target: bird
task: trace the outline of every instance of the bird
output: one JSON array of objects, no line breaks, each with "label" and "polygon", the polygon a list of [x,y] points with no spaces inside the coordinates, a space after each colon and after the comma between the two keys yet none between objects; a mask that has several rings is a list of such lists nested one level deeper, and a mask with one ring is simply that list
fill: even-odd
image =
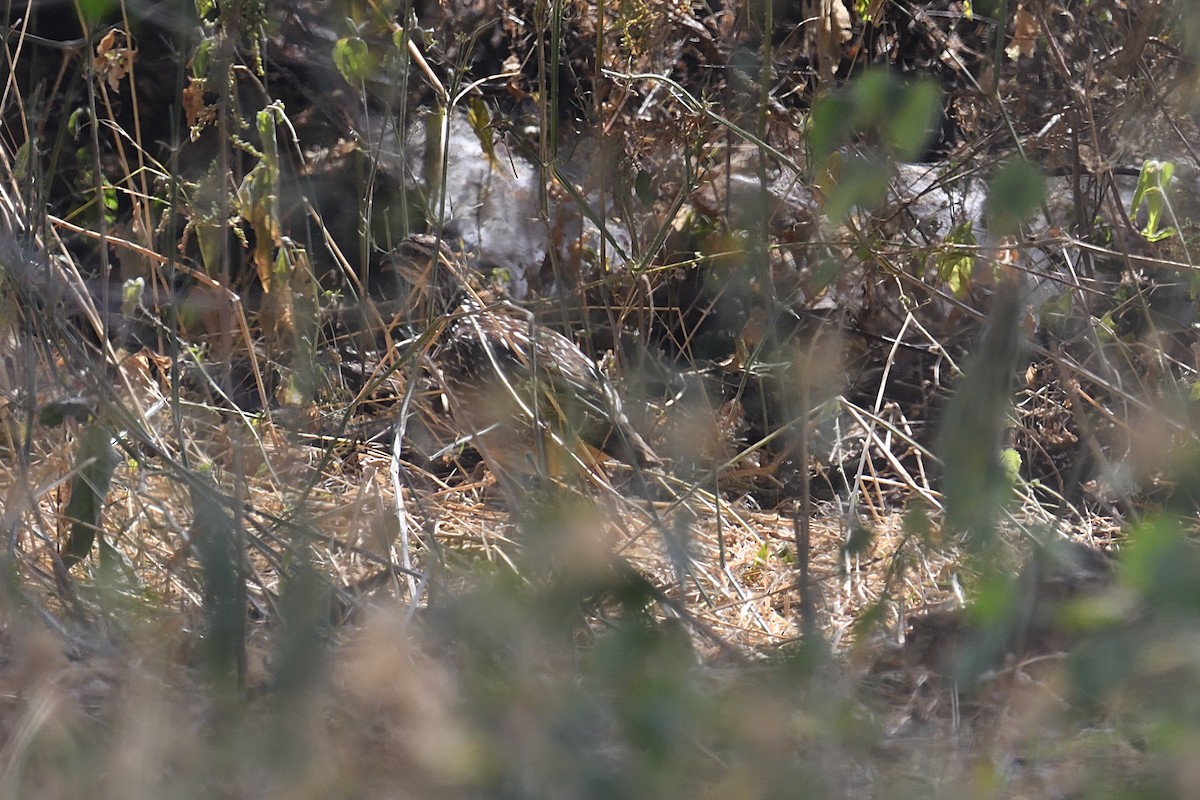
[{"label": "bird", "polygon": [[632,427],[612,382],[588,355],[566,336],[536,321],[532,314],[503,298],[495,287],[481,286],[481,278],[441,239],[428,235],[411,236],[398,248],[392,262],[410,287],[409,306],[425,301],[427,313],[441,329],[435,334],[428,362],[446,400],[452,418],[494,473],[510,479],[533,476],[559,478],[579,469],[592,470],[603,453],[636,468],[656,466],[661,463],[643,437]]}]

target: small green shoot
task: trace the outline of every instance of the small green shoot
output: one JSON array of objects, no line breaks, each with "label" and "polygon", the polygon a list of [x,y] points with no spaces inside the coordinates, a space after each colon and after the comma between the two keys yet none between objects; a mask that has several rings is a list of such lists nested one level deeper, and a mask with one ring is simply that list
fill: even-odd
[{"label": "small green shoot", "polygon": [[974,235],[972,221],[968,219],[955,227],[945,236],[942,248],[935,255],[938,279],[949,286],[955,297],[962,298],[967,294],[974,271],[976,260],[972,250],[967,248],[976,246],[977,241]]},{"label": "small green shoot", "polygon": [[1175,168],[1173,162],[1148,159],[1143,162],[1134,195],[1131,202],[1130,216],[1134,218],[1144,203],[1146,207],[1146,223],[1139,233],[1149,242],[1157,242],[1175,235],[1177,231],[1172,226],[1161,227],[1163,212],[1169,208],[1166,191],[1172,179]]},{"label": "small green shoot", "polygon": [[115,469],[122,461],[113,444],[111,433],[104,425],[93,424],[81,429],[76,450],[76,473],[72,479],[70,497],[62,513],[71,522],[70,531],[62,550],[62,559],[68,567],[80,561],[89,553],[97,535],[101,530],[101,515]]}]

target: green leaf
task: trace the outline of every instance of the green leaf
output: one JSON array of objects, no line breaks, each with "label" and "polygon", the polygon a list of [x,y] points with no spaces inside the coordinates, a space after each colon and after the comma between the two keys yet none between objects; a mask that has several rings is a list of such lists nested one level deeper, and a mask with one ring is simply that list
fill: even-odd
[{"label": "green leaf", "polygon": [[473,94],[468,101],[468,121],[489,162],[494,164],[496,160],[494,134],[491,126],[492,118],[489,110],[482,97]]},{"label": "green leaf", "polygon": [[69,115],[67,123],[67,129],[73,140],[78,141],[84,126],[90,119],[90,114],[87,108],[83,107],[78,107]]},{"label": "green leaf", "polygon": [[1045,188],[1045,178],[1038,168],[1024,160],[1012,162],[1000,168],[992,178],[989,188],[988,213],[990,231],[998,236],[1018,233],[1022,222],[1043,203]]},{"label": "green leaf", "polygon": [[1140,234],[1149,241],[1157,242],[1175,235],[1177,231],[1173,227],[1159,228],[1163,213],[1169,207],[1166,193],[1172,179],[1175,167],[1172,162],[1147,159],[1142,165],[1137,186],[1131,202],[1130,217],[1136,216],[1144,202],[1147,210],[1147,222]]},{"label": "green leaf", "polygon": [[201,661],[216,689],[235,691],[239,678],[239,664],[244,664],[246,612],[245,584],[239,526],[221,501],[221,496],[216,489],[197,481],[190,486],[192,511],[191,542],[201,568],[203,613],[205,618],[205,635],[202,639]]},{"label": "green leaf", "polygon": [[903,89],[898,80],[887,70],[877,69],[866,72],[847,88],[852,100],[852,114],[851,121],[860,128],[882,120],[885,116],[887,109],[896,101],[895,94]]},{"label": "green leaf", "polygon": [[854,207],[874,207],[880,205],[886,196],[889,177],[891,173],[887,165],[877,160],[858,157],[847,158],[837,176],[837,183],[828,194],[824,212],[833,220],[840,220]]},{"label": "green leaf", "polygon": [[956,245],[976,246],[977,240],[973,233],[973,225],[971,220],[966,220],[951,230],[943,239],[943,247],[934,255],[938,278],[950,287],[955,297],[963,297],[967,292],[974,273],[976,260],[973,251]]},{"label": "green leaf", "polygon": [[1191,619],[1200,608],[1200,581],[1195,580],[1200,571],[1200,554],[1176,518],[1164,514],[1144,520],[1130,531],[1127,542],[1122,548],[1121,582],[1133,589],[1154,609],[1179,614]]},{"label": "green leaf", "polygon": [[890,145],[901,160],[911,161],[921,155],[930,139],[941,109],[941,92],[933,81],[921,80],[904,87],[897,80],[891,88],[881,122]]},{"label": "green leaf", "polygon": [[972,532],[971,542],[981,550],[990,543],[998,513],[1011,496],[1011,484],[1001,452],[1011,404],[1015,370],[1021,350],[1019,317],[1020,305],[1015,287],[1003,285],[998,293],[991,320],[982,337],[977,355],[967,364],[955,394],[948,406],[939,439],[939,449],[944,469],[943,484],[946,524],[953,530]]},{"label": "green leaf", "polygon": [[196,53],[192,61],[192,76],[198,80],[204,80],[208,75],[209,68],[212,61],[212,52],[215,46],[215,40],[209,36],[200,41],[197,47]]},{"label": "green leaf", "polygon": [[13,174],[18,182],[26,182],[30,177],[30,156],[32,149],[32,142],[27,140],[17,150],[13,170]]},{"label": "green leaf", "polygon": [[1014,609],[1019,607],[1018,596],[1018,584],[1002,570],[991,570],[984,574],[976,587],[969,609],[969,616],[972,622],[981,627],[994,628],[1004,627],[1011,619]]},{"label": "green leaf", "polygon": [[[889,174],[886,163],[892,159],[911,160],[924,150],[940,112],[940,90],[932,81],[905,82],[884,70],[866,72],[849,86],[817,101],[809,118],[807,138],[821,181],[830,180],[838,185],[823,187],[830,200],[825,212],[832,219],[837,219],[856,205],[871,205],[884,195]],[[845,158],[845,167],[841,165],[843,149],[860,137],[879,144],[867,159]]]},{"label": "green leaf", "polygon": [[639,200],[648,205],[652,204],[654,199],[651,174],[645,170],[638,170],[634,183],[634,191]]},{"label": "green leaf", "polygon": [[219,274],[219,266],[221,254],[221,249],[225,243],[225,226],[213,224],[197,220],[195,227],[196,236],[205,273],[210,276]]},{"label": "green leaf", "polygon": [[277,122],[285,119],[284,104],[278,100],[273,102],[256,114],[256,125],[262,146],[262,157],[271,174],[272,181],[277,183],[279,164],[277,133]]},{"label": "green leaf", "polygon": [[77,0],[77,7],[84,20],[87,25],[92,26],[96,25],[113,11],[115,4],[114,0]]},{"label": "green leaf", "polygon": [[370,55],[366,42],[357,36],[339,38],[333,49],[333,58],[336,69],[348,83],[358,83],[370,73]]},{"label": "green leaf", "polygon": [[1137,185],[1130,206],[1130,214],[1135,214],[1143,202],[1147,194],[1156,183],[1154,179],[1158,171],[1156,162],[1147,158],[1142,164]]},{"label": "green leaf", "polygon": [[279,245],[282,237],[279,179],[279,161],[277,135],[278,121],[284,119],[284,108],[281,102],[275,101],[256,114],[256,128],[260,136],[262,151],[258,155],[261,161],[247,173],[237,191],[238,212],[255,232],[254,260],[264,291],[270,292],[273,284],[273,249]]},{"label": "green leaf", "polygon": [[123,316],[128,317],[132,316],[140,306],[144,291],[145,285],[145,280],[141,276],[127,280],[123,283],[122,300],[121,308]]},{"label": "green leaf", "polygon": [[62,514],[71,522],[69,536],[62,549],[62,561],[69,567],[80,561],[89,553],[97,535],[100,531],[101,514],[114,471],[121,460],[113,444],[111,433],[104,425],[93,424],[86,427],[80,432],[75,455],[76,472],[71,482],[70,496]]},{"label": "green leaf", "polygon": [[815,159],[822,161],[830,156],[836,149],[844,144],[856,126],[856,116],[854,104],[847,92],[843,91],[818,100],[811,113],[807,132],[810,148]]},{"label": "green leaf", "polygon": [[110,224],[115,221],[119,205],[116,188],[110,182],[105,179],[102,183],[102,203],[105,222]]},{"label": "green leaf", "polygon": [[1019,452],[1013,448],[1004,448],[1000,453],[1000,463],[1002,471],[1010,486],[1016,486],[1020,479],[1020,471],[1023,464],[1023,460]]}]

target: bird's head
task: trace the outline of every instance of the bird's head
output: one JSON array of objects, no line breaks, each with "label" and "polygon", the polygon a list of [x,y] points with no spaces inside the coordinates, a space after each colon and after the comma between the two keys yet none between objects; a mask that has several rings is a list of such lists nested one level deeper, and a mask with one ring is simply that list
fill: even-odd
[{"label": "bird's head", "polygon": [[437,235],[419,234],[408,237],[397,246],[385,263],[385,268],[393,270],[399,279],[400,299],[411,317],[431,320],[454,308],[461,293],[471,286],[471,272],[462,253],[455,250],[449,241]]},{"label": "bird's head", "polygon": [[503,286],[506,279],[502,270],[496,269],[483,273],[469,265],[466,254],[453,248],[449,240],[436,235],[420,234],[408,237],[394,250],[386,264],[400,279],[401,301],[412,317],[429,320],[467,308],[482,308],[504,298]]}]

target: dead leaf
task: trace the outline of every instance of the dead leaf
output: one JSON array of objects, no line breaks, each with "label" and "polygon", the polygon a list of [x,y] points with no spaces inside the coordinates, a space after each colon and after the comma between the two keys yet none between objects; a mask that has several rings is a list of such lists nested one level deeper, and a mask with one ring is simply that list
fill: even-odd
[{"label": "dead leaf", "polygon": [[[111,90],[117,91],[121,80],[125,78],[131,70],[137,51],[127,46],[120,46],[117,39],[118,29],[111,29],[98,44],[96,50],[96,72],[105,79]],[[120,32],[124,40],[125,34]]]},{"label": "dead leaf", "polygon": [[1014,31],[1010,43],[1005,52],[1010,60],[1015,60],[1020,56],[1031,57],[1035,54],[1037,47],[1038,26],[1036,18],[1023,7],[1018,7],[1014,19]]},{"label": "dead leaf", "polygon": [[103,58],[114,48],[116,40],[116,29],[112,29],[105,35],[97,46],[97,56]]},{"label": "dead leaf", "polygon": [[828,0],[828,12],[825,18],[831,32],[835,34],[839,43],[844,44],[852,38],[851,27],[851,15],[842,0]]},{"label": "dead leaf", "polygon": [[189,128],[193,128],[198,124],[205,105],[203,97],[204,93],[203,83],[192,76],[188,86],[184,88],[182,104]]},{"label": "dead leaf", "polygon": [[842,0],[820,0],[820,25],[817,35],[817,57],[819,74],[823,77],[833,77],[840,62],[842,45],[852,38],[850,14]]}]

